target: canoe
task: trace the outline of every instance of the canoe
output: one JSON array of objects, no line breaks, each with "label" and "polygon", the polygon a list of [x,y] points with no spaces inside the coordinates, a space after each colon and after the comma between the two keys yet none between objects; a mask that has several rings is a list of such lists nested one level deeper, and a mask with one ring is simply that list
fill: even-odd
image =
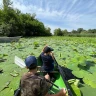
[{"label": "canoe", "polygon": [[[59,92],[60,89],[65,88],[67,89],[68,96],[73,96],[73,95],[67,81],[65,78],[65,74],[62,68],[57,62],[55,58],[54,59],[55,64],[53,65],[55,65],[54,70],[55,71],[50,72],[51,80],[52,81],[46,80],[47,81],[52,84],[52,86],[49,92],[50,94],[54,94],[58,92]],[[37,58],[37,62],[38,66],[37,65],[38,71],[36,71],[40,74],[44,76],[44,74],[47,72],[45,71],[40,69],[42,69],[41,65],[42,67],[42,60],[40,56]],[[20,58],[16,56],[15,55],[15,60],[14,58],[15,64],[16,64],[22,68],[25,68],[26,65],[25,65],[24,61]]]},{"label": "canoe", "polygon": [[4,43],[15,42],[20,41],[18,40],[22,37],[21,36],[17,36],[15,37],[0,37],[0,43]]},{"label": "canoe", "polygon": [[[58,63],[54,57],[55,67],[53,72],[52,70],[53,78],[55,77],[55,79],[56,80],[52,81],[53,85],[51,88],[50,93],[51,91],[51,94],[57,93],[59,90],[63,88],[66,88],[68,93],[68,96],[73,96],[73,95],[67,81],[66,82],[64,72],[62,68]],[[40,55],[38,58],[38,66],[42,66],[42,61]],[[46,74],[46,72],[41,70],[40,72],[41,74],[45,72]],[[59,88],[60,88],[60,89],[59,89]]]}]

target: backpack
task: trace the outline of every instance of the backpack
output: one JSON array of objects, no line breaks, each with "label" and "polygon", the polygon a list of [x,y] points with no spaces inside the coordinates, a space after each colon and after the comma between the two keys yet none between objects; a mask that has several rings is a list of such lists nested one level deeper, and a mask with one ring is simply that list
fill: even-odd
[{"label": "backpack", "polygon": [[14,91],[14,96],[20,96],[20,91],[21,91],[20,87]]},{"label": "backpack", "polygon": [[[22,96],[20,94],[21,90],[20,85],[19,83],[19,89],[18,87],[15,91],[14,89],[14,96]],[[21,81],[20,80],[20,82],[21,82]]]}]

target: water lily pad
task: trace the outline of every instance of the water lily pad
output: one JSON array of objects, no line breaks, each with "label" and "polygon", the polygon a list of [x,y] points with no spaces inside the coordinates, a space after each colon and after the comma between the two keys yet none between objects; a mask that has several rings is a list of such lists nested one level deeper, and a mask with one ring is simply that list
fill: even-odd
[{"label": "water lily pad", "polygon": [[10,73],[11,76],[16,77],[20,74],[14,73]]},{"label": "water lily pad", "polygon": [[83,70],[79,70],[81,71],[72,71],[72,74],[79,78],[83,78],[85,76],[87,76],[85,75],[89,73]]},{"label": "water lily pad", "polygon": [[4,72],[3,71],[2,67],[1,69],[0,67],[0,73]]},{"label": "water lily pad", "polygon": [[14,90],[9,88],[6,88],[6,89],[0,92],[0,96],[13,96],[14,92]]},{"label": "water lily pad", "polygon": [[69,63],[71,64],[67,64],[67,67],[72,70],[77,70],[78,72],[79,69],[75,63]]},{"label": "water lily pad", "polygon": [[[12,96],[11,91],[16,89],[18,87],[21,75],[28,70],[24,69],[21,69],[14,64],[14,57],[15,55],[18,56],[24,60],[28,55],[33,55],[37,57],[39,56],[42,50],[45,45],[46,44],[47,44],[53,48],[54,48],[54,56],[55,56],[57,61],[60,65],[65,66],[70,69],[73,70],[74,75],[79,78],[83,78],[85,83],[90,86],[90,90],[86,88],[88,87],[84,86],[84,87],[87,94],[84,93],[84,96],[96,96],[92,93],[96,92],[94,89],[95,89],[96,69],[96,61],[95,57],[96,46],[96,38],[79,38],[73,37],[75,38],[65,37],[45,37],[38,37],[34,38],[22,38],[21,37],[20,42],[15,43],[0,43],[0,50],[1,53],[0,58],[2,59],[6,59],[5,62],[0,62],[0,68],[3,68],[3,72],[4,73],[0,74],[0,90],[3,88],[7,81],[11,81],[11,82],[8,87],[10,88],[3,89],[2,93],[2,95],[0,91],[0,95],[3,96],[7,96],[8,93],[8,96]],[[83,68],[79,67],[78,66],[79,63],[82,67]],[[34,49],[35,45],[37,49]],[[94,63],[94,64],[91,62],[89,61],[93,61]],[[83,93],[85,91],[82,91],[82,95]],[[94,52],[95,52],[95,53],[91,53]],[[19,76],[18,74],[19,72]],[[9,94],[8,92],[9,90]],[[77,96],[79,96],[78,94]],[[37,43],[34,43],[35,42]],[[20,51],[21,50],[23,51]],[[84,72],[81,72],[82,71]],[[91,76],[92,75],[94,76]]]},{"label": "water lily pad", "polygon": [[89,85],[93,88],[96,88],[96,73],[92,74],[87,74],[86,77],[83,78],[84,83]]},{"label": "water lily pad", "polygon": [[81,87],[79,87],[81,91],[83,96],[96,96],[96,88],[92,88],[92,87],[86,84],[82,84]]},{"label": "water lily pad", "polygon": [[92,73],[96,72],[96,65],[91,67],[88,69],[89,72]]},{"label": "water lily pad", "polygon": [[3,87],[0,91],[0,92],[9,87],[9,85],[11,81],[7,81]]}]

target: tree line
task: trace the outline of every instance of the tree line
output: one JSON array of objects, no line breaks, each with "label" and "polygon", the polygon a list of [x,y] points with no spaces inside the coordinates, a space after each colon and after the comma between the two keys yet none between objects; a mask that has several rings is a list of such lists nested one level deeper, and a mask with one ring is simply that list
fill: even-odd
[{"label": "tree line", "polygon": [[62,30],[59,28],[55,29],[52,35],[51,30],[51,28],[44,26],[44,24],[37,19],[36,18],[36,14],[32,13],[34,14],[25,13],[27,14],[21,13],[21,11],[20,10],[12,8],[12,2],[9,0],[3,0],[3,6],[1,10],[0,8],[0,36],[7,36],[11,37],[16,36],[53,36],[51,35],[58,36],[79,36],[77,37],[84,36],[92,36],[90,37],[96,36],[96,29],[93,29],[85,30],[82,28],[78,28],[77,30],[73,30],[70,32],[67,31],[67,29],[63,30]]},{"label": "tree line", "polygon": [[93,29],[85,30],[82,28],[78,28],[77,30],[73,30],[70,32],[67,31],[67,29],[63,30],[62,30],[59,28],[58,28],[54,30],[54,35],[57,36],[70,36],[83,37],[96,37],[96,29]]},{"label": "tree line", "polygon": [[3,7],[4,8],[0,9],[0,36],[48,36],[52,35],[50,31],[52,30],[48,27],[45,27],[44,24],[35,18],[36,16],[36,14],[31,14],[27,13],[25,14],[21,13],[21,11],[17,9],[14,9],[11,7],[12,3],[10,0],[3,0]]}]

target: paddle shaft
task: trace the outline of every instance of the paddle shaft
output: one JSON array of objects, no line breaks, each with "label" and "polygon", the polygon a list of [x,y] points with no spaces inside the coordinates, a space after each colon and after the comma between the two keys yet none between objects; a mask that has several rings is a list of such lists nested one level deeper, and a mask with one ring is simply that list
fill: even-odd
[{"label": "paddle shaft", "polygon": [[58,86],[51,81],[50,82],[47,78],[46,81],[50,83],[56,87],[56,88],[60,89],[59,86]]}]

